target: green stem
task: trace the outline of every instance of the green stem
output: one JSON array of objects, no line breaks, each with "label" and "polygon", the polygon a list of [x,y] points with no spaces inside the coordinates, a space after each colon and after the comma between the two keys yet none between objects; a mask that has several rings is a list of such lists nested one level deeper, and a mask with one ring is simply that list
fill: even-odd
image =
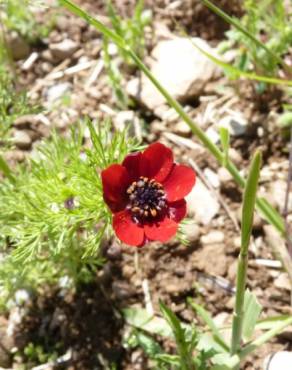
[{"label": "green stem", "polygon": [[247,253],[245,254],[241,252],[239,256],[237,275],[236,294],[236,299],[234,312],[233,316],[232,331],[231,354],[233,355],[237,353],[240,348],[240,344],[242,335],[242,329],[244,310],[243,312],[244,300],[244,296],[246,285],[246,279],[248,259]]},{"label": "green stem", "polygon": [[[141,69],[167,101],[175,110],[178,114],[188,125],[191,129],[194,135],[196,135],[206,148],[210,151],[220,164],[223,164],[224,160],[224,155],[221,151],[208,137],[205,133],[185,112],[183,108],[167,91],[159,82],[136,54],[126,45],[121,37],[98,21],[74,4],[68,0],[60,0],[60,3],[64,5],[68,9],[75,14],[79,16],[95,27],[104,35],[113,41],[129,55],[140,69]],[[266,200],[264,205],[262,200],[258,199],[256,203],[257,204],[257,208],[262,214],[267,221],[271,224],[283,235],[285,234],[285,228],[283,220],[279,214]],[[238,185],[241,187],[245,187],[245,179],[240,175],[239,171],[232,162],[228,161],[227,167],[226,167]]]},{"label": "green stem", "polygon": [[261,152],[256,152],[253,158],[250,169],[244,192],[243,200],[241,234],[241,247],[239,257],[237,270],[236,293],[236,298],[232,326],[232,338],[230,352],[232,356],[240,352],[241,348],[242,330],[244,315],[244,301],[246,286],[246,282],[248,262],[248,251],[253,222],[254,211],[256,198],[256,194],[260,171],[261,161]]}]

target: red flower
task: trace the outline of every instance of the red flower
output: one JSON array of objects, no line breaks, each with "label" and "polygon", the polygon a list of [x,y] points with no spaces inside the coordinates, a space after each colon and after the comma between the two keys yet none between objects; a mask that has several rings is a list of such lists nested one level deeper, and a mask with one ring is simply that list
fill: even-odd
[{"label": "red flower", "polygon": [[178,223],[186,216],[186,202],[184,198],[191,190],[195,183],[196,175],[192,169],[183,165],[178,165],[173,162],[173,152],[161,143],[154,143],[143,152],[138,152],[127,156],[121,164],[113,164],[101,172],[104,199],[113,213],[113,227],[118,238],[126,244],[136,246],[143,246],[146,242],[155,240],[165,242],[175,235],[178,228]]}]

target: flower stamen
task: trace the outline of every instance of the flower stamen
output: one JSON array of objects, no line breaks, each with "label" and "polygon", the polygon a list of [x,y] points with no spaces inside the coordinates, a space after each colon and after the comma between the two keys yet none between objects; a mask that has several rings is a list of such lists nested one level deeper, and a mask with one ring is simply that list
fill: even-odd
[{"label": "flower stamen", "polygon": [[146,177],[141,177],[136,181],[131,184],[127,190],[127,193],[129,197],[129,202],[128,209],[130,209],[133,217],[137,220],[148,218],[154,218],[158,216],[164,209],[166,205],[166,197],[165,192],[162,185],[158,182],[153,179],[150,180]]}]

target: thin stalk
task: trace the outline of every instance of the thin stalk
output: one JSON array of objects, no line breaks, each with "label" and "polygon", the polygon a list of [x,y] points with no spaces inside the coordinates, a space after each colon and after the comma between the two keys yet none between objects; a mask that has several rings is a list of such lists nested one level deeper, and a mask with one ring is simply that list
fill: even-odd
[{"label": "thin stalk", "polygon": [[256,194],[261,164],[261,153],[257,151],[253,158],[250,170],[246,184],[243,199],[242,219],[241,236],[241,248],[238,263],[237,271],[236,294],[235,306],[234,310],[232,326],[231,356],[240,352],[242,335],[242,328],[244,316],[244,299],[246,286],[246,282],[248,262],[248,251],[253,222],[254,211],[256,198]]},{"label": "thin stalk", "polygon": [[[61,4],[72,12],[85,20],[90,24],[97,28],[102,34],[110,39],[118,45],[121,48],[126,51],[136,64],[145,74],[164,97],[171,107],[172,106],[181,118],[185,121],[192,131],[212,154],[217,159],[219,163],[223,165],[224,158],[224,154],[208,137],[205,133],[185,112],[183,108],[167,91],[159,82],[136,54],[131,50],[129,46],[125,44],[123,39],[113,31],[105,26],[99,21],[90,16],[76,5],[68,0],[60,0]],[[283,220],[277,211],[265,200],[258,198],[256,204],[258,209],[267,221],[271,224],[283,235],[285,234],[285,228]],[[240,175],[239,171],[231,161],[228,160],[227,169],[239,186],[243,188],[245,185],[245,179]]]}]

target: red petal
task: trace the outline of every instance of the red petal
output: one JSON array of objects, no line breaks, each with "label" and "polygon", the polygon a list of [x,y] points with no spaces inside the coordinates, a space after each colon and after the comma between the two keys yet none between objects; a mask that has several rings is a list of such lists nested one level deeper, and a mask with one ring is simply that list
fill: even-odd
[{"label": "red petal", "polygon": [[173,166],[173,156],[172,151],[161,143],[154,143],[149,146],[143,153],[141,158],[140,167],[140,171],[141,175],[150,178],[154,178],[156,181],[161,182],[168,176]]},{"label": "red petal", "polygon": [[127,188],[130,183],[130,178],[126,168],[121,165],[117,164],[113,164],[106,169],[101,172],[102,183],[103,187],[104,200],[113,212],[121,211],[125,206],[127,200],[126,193]]},{"label": "red petal", "polygon": [[183,199],[180,200],[172,203],[169,203],[169,217],[178,223],[185,217],[187,212],[186,201]]},{"label": "red petal", "polygon": [[192,189],[195,184],[196,178],[196,174],[194,170],[186,166],[182,165],[176,165],[173,169],[169,176],[163,184],[167,197],[168,202],[173,202],[184,198]]},{"label": "red petal", "polygon": [[143,227],[140,226],[134,223],[130,214],[128,211],[124,211],[114,214],[113,219],[113,227],[116,234],[119,239],[123,242],[129,245],[136,246],[142,246],[144,243],[144,239],[145,239]]},{"label": "red petal", "polygon": [[162,242],[166,242],[176,234],[178,227],[177,223],[166,216],[163,220],[159,221],[149,224],[144,225],[144,229],[146,236],[149,240],[156,240]]},{"label": "red petal", "polygon": [[139,171],[140,165],[140,161],[142,154],[141,152],[136,152],[138,153],[133,153],[126,156],[122,164],[127,170],[131,178],[131,181],[134,181],[139,178],[140,174],[140,169]]}]

